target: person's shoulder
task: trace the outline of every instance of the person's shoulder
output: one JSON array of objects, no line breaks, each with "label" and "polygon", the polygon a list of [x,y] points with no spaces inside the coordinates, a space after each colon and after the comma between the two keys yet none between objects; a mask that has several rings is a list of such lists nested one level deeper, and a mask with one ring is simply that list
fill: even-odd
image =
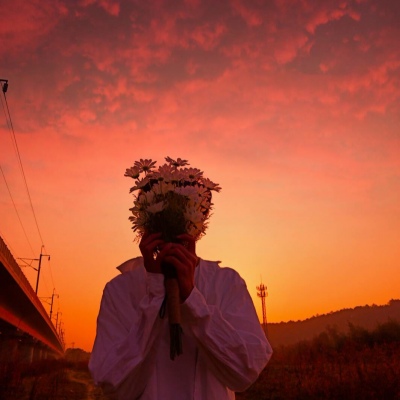
[{"label": "person's shoulder", "polygon": [[201,269],[202,275],[207,276],[209,279],[217,281],[222,280],[226,280],[233,281],[242,282],[243,280],[238,272],[234,269],[230,267],[220,265],[221,261],[211,261],[201,259]]},{"label": "person's shoulder", "polygon": [[146,292],[146,269],[138,263],[133,269],[132,260],[128,260],[119,267],[124,266],[123,272],[118,268],[122,273],[116,276],[107,282],[103,290],[103,302],[111,307],[115,307],[121,310],[125,309],[131,309],[135,307]]},{"label": "person's shoulder", "polygon": [[116,267],[121,273],[110,280],[106,285],[107,288],[115,288],[120,287],[127,286],[131,285],[132,281],[138,284],[145,279],[145,273],[143,261],[143,257],[138,257],[127,260],[120,265]]},{"label": "person's shoulder", "polygon": [[224,305],[224,307],[229,307],[229,303],[232,301],[232,297],[245,293],[247,290],[245,282],[241,277],[237,271],[229,267],[221,266],[219,262],[201,260],[196,281],[196,287],[203,295],[210,304],[217,304]]},{"label": "person's shoulder", "polygon": [[118,269],[123,275],[123,273],[130,272],[144,266],[143,257],[139,256],[128,260],[124,262],[115,269]]}]

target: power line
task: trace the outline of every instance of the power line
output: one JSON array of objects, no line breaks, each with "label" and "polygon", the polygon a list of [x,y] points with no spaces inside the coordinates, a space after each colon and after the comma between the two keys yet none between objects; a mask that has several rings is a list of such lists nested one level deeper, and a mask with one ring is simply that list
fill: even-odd
[{"label": "power line", "polygon": [[[35,211],[33,205],[22,162],[14,129],[6,95],[8,87],[8,80],[0,79],[0,82],[4,98],[4,103],[1,101],[7,124],[12,140],[13,145],[15,150],[24,182],[30,205],[42,246],[39,261],[38,273],[36,285],[36,294],[38,291],[39,277],[41,264],[41,260],[43,255],[43,249],[45,249],[44,243],[39,227]],[[34,252],[26,232],[16,206],[2,168],[0,164],[0,169],[12,202],[25,236],[33,254]],[[53,291],[52,302],[53,304],[54,292],[54,280],[50,263],[48,263],[50,273],[50,277],[53,285]],[[59,330],[62,342],[64,331]],[[52,308],[50,314],[50,319],[52,315]],[[3,106],[5,102],[6,108]],[[48,256],[48,260],[50,260],[50,256]],[[59,298],[58,294],[56,298]]]},{"label": "power line", "polygon": [[1,165],[0,164],[0,169],[6,186],[13,205],[19,221],[23,231],[26,239],[28,243],[33,254],[34,254],[34,252],[32,246],[30,242],[23,224],[19,214],[11,192],[9,187]]},{"label": "power line", "polygon": [[53,275],[52,270],[50,259],[48,259],[48,266],[50,274],[51,281],[54,289],[54,287],[55,287]]},{"label": "power line", "polygon": [[6,94],[8,87],[8,80],[0,80],[7,111],[9,123],[9,127],[11,128],[13,140],[17,152],[17,156],[19,163],[20,168],[23,178],[29,201],[32,212],[35,221],[36,227],[41,241],[42,247],[44,242],[41,234],[36,216],[27,182],[22,162],[14,129],[8,105]]},{"label": "power line", "polygon": [[[2,98],[1,102],[3,111],[5,116],[6,122],[9,132],[10,136],[13,146],[16,155],[18,158],[18,150],[15,143],[12,132],[12,128],[10,124],[9,118],[8,118],[5,106],[5,104]],[[3,90],[3,92],[4,94],[7,90],[8,86],[8,82],[9,81],[5,80],[6,83],[2,86]],[[2,82],[1,78],[0,81],[1,82]]]},{"label": "power line", "polygon": [[12,247],[7,241],[1,231],[0,232],[0,237],[4,242],[8,248],[11,252],[12,254],[16,254],[15,253]]}]

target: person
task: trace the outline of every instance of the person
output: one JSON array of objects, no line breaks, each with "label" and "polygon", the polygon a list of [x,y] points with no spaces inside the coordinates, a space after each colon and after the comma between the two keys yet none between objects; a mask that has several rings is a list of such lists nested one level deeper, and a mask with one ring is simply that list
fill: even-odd
[{"label": "person", "polygon": [[[96,384],[101,385],[106,391],[114,393],[118,399],[175,400],[203,399],[212,400],[235,399],[235,392],[245,391],[258,377],[272,355],[272,350],[259,321],[251,298],[244,281],[234,269],[220,266],[218,262],[204,260],[196,255],[196,243],[198,238],[188,233],[179,234],[174,242],[165,241],[162,232],[150,232],[144,229],[139,246],[142,256],[127,261],[117,268],[123,273],[107,283],[104,290],[97,322],[97,332],[89,364],[90,371]],[[165,293],[163,263],[167,263],[175,268],[179,288],[183,352],[172,360],[170,356],[169,323],[163,312]]]}]

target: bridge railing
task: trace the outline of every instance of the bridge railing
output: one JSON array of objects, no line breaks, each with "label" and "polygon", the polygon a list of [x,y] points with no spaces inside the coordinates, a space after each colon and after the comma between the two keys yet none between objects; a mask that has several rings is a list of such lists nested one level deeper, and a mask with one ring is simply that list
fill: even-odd
[{"label": "bridge railing", "polygon": [[20,267],[15,260],[12,254],[8,248],[4,241],[0,235],[0,252],[6,260],[8,263],[13,269],[14,274],[18,276],[20,282],[28,292],[31,292],[32,296],[37,294],[33,291],[33,289],[31,285],[23,272]]}]

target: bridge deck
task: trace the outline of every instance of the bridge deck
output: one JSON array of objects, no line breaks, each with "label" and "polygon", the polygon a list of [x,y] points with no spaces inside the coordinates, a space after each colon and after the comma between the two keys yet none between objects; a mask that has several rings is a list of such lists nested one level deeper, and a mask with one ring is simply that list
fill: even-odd
[{"label": "bridge deck", "polygon": [[0,238],[0,318],[22,331],[30,335],[44,344],[57,353],[62,354],[63,348],[60,339],[41,302],[34,291],[1,237]]}]

